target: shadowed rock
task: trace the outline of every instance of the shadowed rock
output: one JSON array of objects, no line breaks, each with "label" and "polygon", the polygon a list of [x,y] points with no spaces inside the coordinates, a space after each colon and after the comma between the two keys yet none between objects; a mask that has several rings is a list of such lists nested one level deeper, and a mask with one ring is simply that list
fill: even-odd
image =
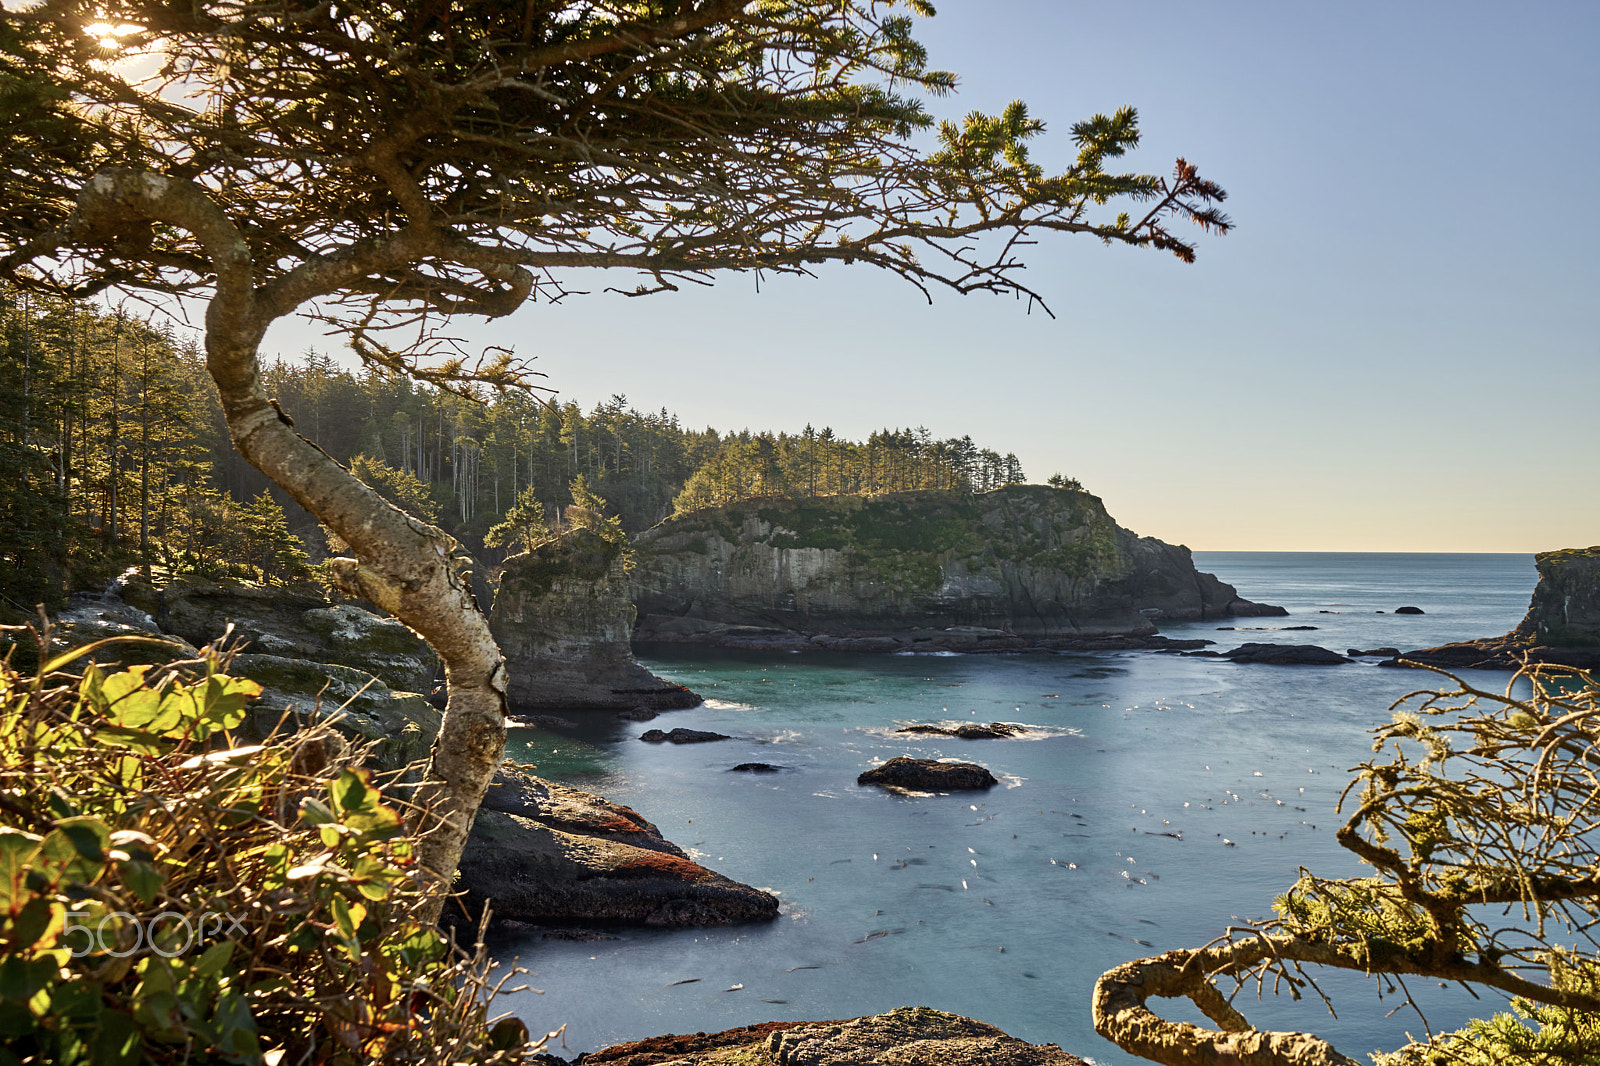
[{"label": "shadowed rock", "polygon": [[899,756],[859,775],[857,785],[876,785],[920,791],[948,791],[986,789],[999,783],[989,770],[976,764],[961,762],[944,762]]}]

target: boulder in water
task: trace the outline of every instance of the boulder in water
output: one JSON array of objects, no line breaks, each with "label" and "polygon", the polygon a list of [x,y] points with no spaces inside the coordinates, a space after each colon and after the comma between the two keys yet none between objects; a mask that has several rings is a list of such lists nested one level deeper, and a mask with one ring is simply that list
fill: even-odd
[{"label": "boulder in water", "polygon": [[999,783],[989,770],[976,764],[963,762],[947,762],[899,756],[859,775],[857,783],[920,791],[949,791],[987,789]]}]

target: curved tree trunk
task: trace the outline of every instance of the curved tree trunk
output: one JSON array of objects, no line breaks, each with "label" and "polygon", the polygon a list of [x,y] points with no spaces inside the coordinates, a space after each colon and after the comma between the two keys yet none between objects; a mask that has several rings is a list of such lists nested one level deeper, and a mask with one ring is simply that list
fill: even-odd
[{"label": "curved tree trunk", "polygon": [[467,583],[452,567],[453,538],[390,505],[314,444],[299,435],[262,390],[257,351],[269,323],[309,297],[337,290],[350,271],[371,265],[318,264],[292,293],[263,293],[254,284],[248,246],[220,207],[193,183],[143,172],[107,171],[96,176],[81,192],[73,225],[79,239],[99,244],[156,221],[185,228],[198,239],[216,271],[216,289],[204,315],[207,368],[217,384],[232,441],[242,454],[347,543],[357,557],[333,560],[333,573],[341,589],[373,601],[419,633],[441,657],[446,668],[448,702],[411,821],[421,837],[418,859],[435,890],[426,917],[439,916],[475,813],[502,758],[507,732],[503,659]]}]

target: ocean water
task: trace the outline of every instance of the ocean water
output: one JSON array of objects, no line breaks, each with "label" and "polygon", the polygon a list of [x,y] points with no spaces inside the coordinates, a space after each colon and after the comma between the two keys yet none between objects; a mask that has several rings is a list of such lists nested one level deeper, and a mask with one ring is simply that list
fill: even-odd
[{"label": "ocean water", "polygon": [[[760,1021],[847,1018],[915,1003],[977,1017],[1031,1042],[1051,1042],[1103,1064],[1138,1062],[1092,1032],[1089,994],[1099,973],[1131,958],[1205,944],[1242,919],[1263,918],[1302,865],[1324,875],[1359,875],[1361,868],[1334,843],[1337,798],[1395,700],[1429,683],[1432,675],[1370,666],[1273,667],[1146,653],[978,656],[747,653],[655,646],[640,656],[655,671],[700,691],[708,703],[650,724],[717,730],[736,739],[692,746],[641,744],[642,724],[571,711],[572,730],[515,730],[510,755],[551,777],[634,807],[705,866],[780,895],[782,916],[770,925],[674,932],[615,930],[616,940],[573,942],[511,937],[495,941],[496,956],[531,969],[530,986],[503,1003],[537,1028],[565,1027],[563,1055],[667,1032],[711,1031]],[[1215,639],[1220,649],[1253,639],[1346,648],[1415,647],[1503,633],[1523,616],[1536,579],[1531,555],[1196,553],[1196,565],[1237,586],[1243,597],[1285,605],[1291,616],[1168,626],[1169,635]],[[1237,1003],[1256,1026],[1312,1030],[1354,1057],[1495,1008],[1460,991],[1411,982],[1422,1014],[1378,997],[1375,983],[1336,973],[1322,982],[1339,1013],[1335,1018],[1318,1002],[1242,993]],[[907,797],[855,785],[856,774],[896,754],[979,761],[1003,782],[990,792]],[[894,733],[900,725],[994,720],[1026,724],[1026,739],[975,741]],[[1165,1017],[1204,1021],[1183,1002],[1155,1001]],[[784,766],[775,776],[728,772],[746,760]],[[1423,608],[1422,616],[1392,614],[1403,604]]]}]

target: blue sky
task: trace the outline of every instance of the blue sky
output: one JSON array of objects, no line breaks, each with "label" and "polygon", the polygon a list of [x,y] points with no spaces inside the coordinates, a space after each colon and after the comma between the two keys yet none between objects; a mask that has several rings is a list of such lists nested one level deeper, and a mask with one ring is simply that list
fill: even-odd
[{"label": "blue sky", "polygon": [[[947,0],[919,32],[935,63],[961,75],[961,93],[932,104],[941,115],[997,109],[1018,96],[1051,128],[1034,155],[1049,167],[1069,160],[1071,122],[1130,103],[1139,108],[1145,140],[1131,167],[1164,173],[1181,154],[1227,188],[1236,233],[1202,240],[1198,263],[1076,239],[1049,240],[1029,251],[1028,282],[1049,298],[1056,320],[1008,299],[940,294],[931,308],[911,286],[861,269],[837,268],[815,279],[722,278],[714,288],[633,300],[598,292],[629,277],[577,279],[597,294],[462,332],[478,342],[510,343],[585,408],[615,392],[698,425],[799,430],[807,421],[856,438],[885,425],[920,424],[1019,456],[1034,481],[1058,470],[1078,478],[1134,531],[1209,550],[1528,551],[1600,543],[1600,493],[1596,493],[1600,382],[1600,221],[1590,197],[1600,170],[1600,8],[1592,3],[1082,4],[1065,0]],[[295,353],[316,339],[306,326],[276,329],[266,349]]]}]

